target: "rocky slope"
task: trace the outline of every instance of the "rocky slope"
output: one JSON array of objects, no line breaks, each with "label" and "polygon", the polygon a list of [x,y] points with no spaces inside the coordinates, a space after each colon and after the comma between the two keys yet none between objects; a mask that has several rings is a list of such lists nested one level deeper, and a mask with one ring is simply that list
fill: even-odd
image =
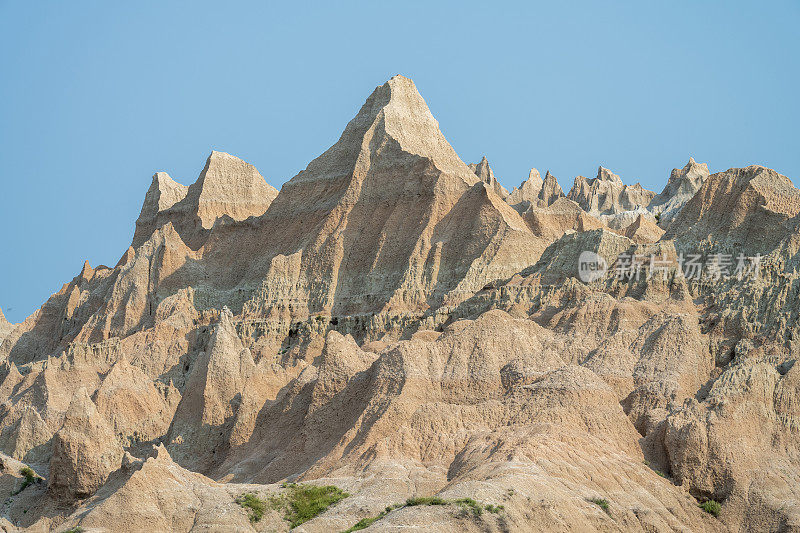
[{"label": "rocky slope", "polygon": [[[146,194],[131,244],[113,268],[88,264],[21,325],[0,320],[0,482],[10,496],[3,503],[0,529],[38,531],[289,531],[345,531],[360,522],[369,531],[431,530],[500,531],[787,531],[800,529],[800,372],[795,364],[800,347],[800,193],[784,175],[756,166],[709,175],[691,160],[657,197],[602,168],[594,180],[579,178],[566,199],[554,177],[532,171],[527,181],[507,195],[484,159],[472,169],[458,158],[411,80],[398,75],[374,90],[335,144],[275,192],[253,166],[227,154],[213,151],[196,183],[185,187],[159,171]],[[683,260],[693,252],[762,254],[757,276],[691,276]],[[347,493],[297,522],[291,501],[306,486],[335,486]]]}]

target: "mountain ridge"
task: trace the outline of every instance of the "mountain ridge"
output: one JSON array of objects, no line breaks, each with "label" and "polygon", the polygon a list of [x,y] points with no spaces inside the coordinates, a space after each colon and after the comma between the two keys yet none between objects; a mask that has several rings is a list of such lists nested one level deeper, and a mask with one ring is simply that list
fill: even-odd
[{"label": "mountain ridge", "polygon": [[[601,167],[594,179],[580,178],[566,195],[548,170],[543,180],[535,169],[510,194],[500,185],[485,157],[472,168],[459,159],[412,80],[398,75],[373,90],[335,143],[276,191],[253,166],[231,155],[212,150],[198,179],[187,187],[158,171],[147,188],[131,242],[114,267],[83,265],[79,272],[21,324],[9,324],[0,311],[0,481],[11,495],[0,514],[0,526],[9,530],[153,530],[290,531],[279,504],[310,485],[335,485],[348,494],[301,526],[304,531],[346,530],[374,517],[367,530],[430,529],[480,531],[646,530],[739,531],[800,524],[798,429],[800,425],[800,299],[800,193],[786,176],[757,165],[712,174],[694,160],[673,171],[659,196]],[[747,276],[688,273],[685,258],[694,252],[757,255],[761,264]],[[266,503],[262,518],[254,521],[240,504],[244,493]],[[698,506],[709,499],[721,504],[715,517]],[[26,466],[46,483],[24,480]]]}]

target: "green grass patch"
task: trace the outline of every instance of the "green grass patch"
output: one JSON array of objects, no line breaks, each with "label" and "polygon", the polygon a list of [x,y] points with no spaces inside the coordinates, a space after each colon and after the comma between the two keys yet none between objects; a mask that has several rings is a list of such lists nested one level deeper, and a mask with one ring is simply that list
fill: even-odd
[{"label": "green grass patch", "polygon": [[350,528],[342,533],[350,533],[364,529],[385,517],[394,510],[406,507],[423,506],[436,506],[455,505],[466,511],[471,511],[474,516],[481,516],[484,510],[494,514],[498,514],[504,510],[504,505],[484,505],[471,498],[449,499],[444,499],[440,497],[433,496],[431,497],[416,497],[408,498],[405,503],[388,506],[382,512],[375,516],[362,519]]},{"label": "green grass patch", "polygon": [[438,497],[414,497],[406,500],[406,506],[431,505],[447,505],[448,501]]},{"label": "green grass patch", "polygon": [[276,510],[283,510],[285,519],[290,523],[290,527],[294,528],[312,519],[321,514],[332,506],[350,495],[335,486],[320,486],[290,483],[285,483],[281,486],[287,490],[283,494],[272,496],[269,501],[270,507]]},{"label": "green grass patch", "polygon": [[81,527],[79,526],[77,526],[75,527],[65,531],[64,533],[84,533],[85,530]]},{"label": "green grass patch", "polygon": [[344,531],[343,533],[350,533],[361,530],[365,529],[383,518],[392,511],[398,508],[401,508],[405,506],[404,504],[394,504],[396,505],[387,506],[384,511],[375,516],[362,519],[350,528]]},{"label": "green grass patch", "polygon": [[603,511],[609,514],[609,504],[608,500],[601,498],[593,498],[588,500],[590,501],[590,502],[595,504],[600,507]]},{"label": "green grass patch", "polygon": [[471,510],[474,516],[480,516],[482,513],[484,508],[481,504],[470,498],[463,498],[452,501],[457,505],[465,509]]},{"label": "green grass patch", "polygon": [[714,516],[714,517],[718,517],[721,510],[721,504],[714,500],[708,500],[698,504],[701,509],[706,512]]},{"label": "green grass patch", "polygon": [[504,511],[504,506],[502,505],[496,505],[490,504],[485,506],[485,509],[489,512],[495,514],[499,514],[503,509]]},{"label": "green grass patch", "polygon": [[261,499],[256,495],[252,493],[244,493],[235,500],[237,504],[246,509],[251,523],[255,523],[261,520],[262,517],[267,508],[267,502]]}]

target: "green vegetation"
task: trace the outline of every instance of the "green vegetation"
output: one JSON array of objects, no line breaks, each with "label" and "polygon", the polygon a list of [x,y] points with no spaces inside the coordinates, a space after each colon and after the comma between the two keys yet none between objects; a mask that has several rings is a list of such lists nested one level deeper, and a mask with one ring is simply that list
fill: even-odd
[{"label": "green vegetation", "polygon": [[79,526],[77,526],[75,527],[65,531],[64,533],[84,533],[85,530],[81,527]]},{"label": "green vegetation", "polygon": [[589,501],[599,506],[602,510],[608,514],[609,514],[609,504],[608,500],[600,498],[593,498],[589,500]]},{"label": "green vegetation", "polygon": [[502,505],[496,505],[490,504],[485,506],[485,509],[489,512],[495,514],[499,514],[503,509],[504,511],[504,506]]},{"label": "green vegetation", "polygon": [[383,518],[392,511],[398,508],[406,506],[402,504],[396,504],[391,506],[387,506],[384,511],[383,511],[376,516],[362,519],[353,526],[342,533],[350,533],[361,530],[365,529],[374,523]]},{"label": "green vegetation", "polygon": [[656,221],[656,223],[659,223],[660,221],[661,216],[661,212],[659,212],[655,214],[654,217]]},{"label": "green vegetation", "polygon": [[480,516],[483,511],[483,506],[474,500],[470,498],[463,498],[452,501],[457,505],[458,505],[464,509],[468,509],[471,510],[474,516]]},{"label": "green vegetation", "polygon": [[253,493],[244,493],[234,501],[247,510],[248,516],[251,523],[255,523],[261,520],[267,507],[266,502]]},{"label": "green vegetation", "polygon": [[416,497],[408,498],[405,503],[388,506],[384,510],[376,516],[362,519],[350,528],[342,533],[350,533],[364,529],[386,516],[395,509],[400,509],[405,507],[424,506],[422,505],[434,506],[455,505],[466,511],[471,511],[474,516],[481,516],[484,510],[494,514],[498,514],[504,510],[504,506],[490,504],[485,506],[471,498],[449,499],[445,499],[434,496],[429,497]]},{"label": "green vegetation", "polygon": [[447,505],[448,501],[438,497],[415,497],[407,499],[405,505],[409,507],[421,505]]},{"label": "green vegetation", "polygon": [[350,495],[335,486],[319,486],[290,483],[283,483],[283,488],[287,489],[285,493],[272,496],[269,501],[270,508],[277,510],[283,510],[285,519],[290,522],[290,527],[294,528],[321,514],[331,506]]},{"label": "green vegetation", "polygon": [[12,497],[13,496],[20,493],[32,484],[41,482],[42,478],[37,475],[30,467],[26,466],[20,470],[20,474],[25,478],[22,485],[16,492],[12,493]]},{"label": "green vegetation", "polygon": [[714,500],[708,500],[698,504],[701,509],[707,513],[714,515],[712,516],[718,517],[721,510],[721,504]]}]

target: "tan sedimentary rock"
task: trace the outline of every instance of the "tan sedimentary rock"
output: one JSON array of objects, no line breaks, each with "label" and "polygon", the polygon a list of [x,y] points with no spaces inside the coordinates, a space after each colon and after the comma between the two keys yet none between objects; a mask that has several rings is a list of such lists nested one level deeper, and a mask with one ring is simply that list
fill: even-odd
[{"label": "tan sedimentary rock", "polygon": [[[473,171],[458,158],[411,81],[398,75],[376,89],[333,146],[273,195],[255,169],[232,156],[213,152],[198,182],[187,188],[158,173],[145,199],[133,242],[113,269],[87,264],[36,312],[0,339],[0,475],[0,487],[17,490],[25,463],[48,479],[5,501],[1,527],[64,531],[75,527],[101,531],[289,531],[281,511],[270,509],[254,524],[234,498],[249,491],[265,499],[284,490],[282,481],[337,485],[351,495],[296,530],[341,531],[415,495],[475,500],[483,513],[455,503],[394,508],[368,530],[563,531],[732,531],[791,530],[800,524],[798,438],[800,423],[800,299],[800,195],[786,177],[759,166],[708,175],[695,162],[675,171],[659,199],[603,169],[564,197],[554,177],[535,174],[504,200],[485,160]],[[752,279],[686,279],[678,257],[691,248],[762,253],[760,277]],[[677,213],[664,235],[653,219],[658,207]],[[597,277],[581,280],[578,263],[588,256],[599,267]],[[722,513],[715,519],[696,505],[706,497],[721,501]],[[650,272],[652,255],[670,263],[663,272]],[[640,270],[624,272],[625,258],[641,258]]]},{"label": "tan sedimentary rock", "polygon": [[748,254],[765,253],[773,249],[792,229],[785,223],[800,212],[800,193],[786,176],[761,166],[754,165],[740,169],[732,169],[712,175],[705,179],[701,188],[683,207],[670,226],[664,238],[675,239],[681,247],[714,248],[717,252],[742,253]]},{"label": "tan sedimentary rock", "polygon": [[500,184],[494,175],[494,173],[488,162],[487,158],[484,155],[478,164],[473,163],[468,165],[471,170],[485,183],[502,198],[506,198],[509,194],[507,190]]},{"label": "tan sedimentary rock", "polygon": [[653,220],[640,213],[634,221],[623,230],[623,234],[635,242],[640,243],[653,243],[659,240],[665,233]]},{"label": "tan sedimentary rock", "polygon": [[[398,75],[374,91],[334,145],[283,186],[267,213],[245,232],[223,231],[206,245],[205,256],[210,263],[225,265],[224,277],[236,272],[236,279],[250,297],[243,306],[246,315],[268,313],[287,321],[307,318],[310,314],[347,315],[389,311],[415,313],[459,301],[490,280],[501,278],[533,262],[544,247],[514,211],[463,163],[440,132],[438,125],[411,80]],[[255,246],[264,254],[258,261],[248,260]]]},{"label": "tan sedimentary rock", "polygon": [[578,203],[585,211],[595,216],[602,215],[612,215],[640,207],[646,207],[656,194],[651,191],[646,190],[639,184],[625,185],[619,176],[600,166],[596,178],[590,179],[580,176],[575,178],[574,185],[566,197]]},{"label": "tan sedimentary rock", "polygon": [[9,322],[4,315],[1,308],[0,310],[0,344],[2,344],[4,338],[10,334],[14,327],[14,325]]},{"label": "tan sedimentary rock", "polygon": [[560,198],[547,207],[530,207],[521,215],[535,235],[539,236],[548,241],[553,241],[559,238],[567,231],[585,231],[604,227],[603,223],[585,212],[574,202],[565,198]]},{"label": "tan sedimentary rock", "polygon": [[507,202],[519,212],[522,213],[532,204],[537,205],[538,197],[544,183],[537,169],[532,168],[527,179],[521,183],[519,187],[514,187],[506,199]]},{"label": "tan sedimentary rock", "polygon": [[85,388],[80,388],[76,392],[65,415],[63,425],[53,438],[53,453],[50,462],[48,492],[58,498],[84,498],[91,495],[104,483],[108,476],[120,466],[123,453],[123,449],[103,416],[98,413],[95,405],[89,397]]},{"label": "tan sedimentary rock", "polygon": [[139,217],[136,222],[136,228],[133,240],[132,247],[135,249],[148,239],[159,226],[164,224],[169,218],[168,210],[186,197],[188,186],[182,185],[176,182],[165,172],[157,172],[153,177],[150,187],[146,193]]},{"label": "tan sedimentary rock", "polygon": [[74,519],[66,522],[69,527],[80,527],[85,531],[110,530],[122,532],[159,531],[188,531],[209,530],[239,532],[266,531],[282,531],[285,527],[283,521],[276,511],[268,511],[266,517],[254,527],[249,523],[246,511],[233,501],[242,493],[254,489],[247,486],[229,489],[201,475],[184,469],[174,463],[164,447],[160,446],[142,462],[131,466],[121,479],[114,481],[100,494],[82,504],[76,511]]},{"label": "tan sedimentary rock", "polygon": [[266,182],[255,167],[230,154],[214,151],[209,156],[197,181],[188,187],[177,183],[164,172],[156,173],[146,196],[137,222],[132,247],[139,248],[159,227],[171,222],[187,243],[194,247],[201,243],[206,230],[210,230],[218,219],[226,216],[236,221],[263,214],[279,192]]},{"label": "tan sedimentary rock", "polygon": [[648,210],[659,217],[658,222],[662,228],[666,228],[679,212],[684,205],[696,194],[710,173],[705,163],[699,164],[691,157],[688,163],[681,169],[673,169],[666,185],[662,192],[653,198],[648,206]]},{"label": "tan sedimentary rock", "polygon": [[110,424],[112,430],[121,440],[130,442],[147,441],[159,438],[165,434],[174,415],[177,398],[169,393],[169,389],[160,383],[156,383],[137,367],[131,365],[123,356],[116,361],[101,383],[95,395],[95,401],[98,411]]},{"label": "tan sedimentary rock", "polygon": [[528,179],[521,184],[519,188],[515,187],[505,200],[521,214],[531,207],[547,207],[564,196],[563,192],[555,177],[547,171],[544,181],[541,178],[538,171],[534,168],[530,172]]},{"label": "tan sedimentary rock", "polygon": [[207,468],[208,455],[215,455],[228,429],[226,425],[237,412],[245,384],[255,371],[255,365],[249,350],[244,347],[235,330],[230,311],[224,308],[206,349],[195,361],[176,411],[173,425],[169,428],[168,437],[173,453],[178,453],[186,464],[190,464],[196,469]]},{"label": "tan sedimentary rock", "polygon": [[557,180],[548,170],[544,179],[542,187],[539,193],[540,204],[551,205],[560,198],[565,196],[562,189]]}]

